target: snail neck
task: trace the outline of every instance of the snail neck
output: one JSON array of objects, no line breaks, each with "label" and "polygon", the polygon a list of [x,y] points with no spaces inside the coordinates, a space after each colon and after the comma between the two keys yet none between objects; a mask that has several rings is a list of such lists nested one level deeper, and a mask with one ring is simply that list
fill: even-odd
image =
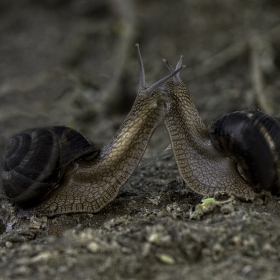
[{"label": "snail neck", "polygon": [[208,131],[201,118],[193,102],[186,86],[182,83],[176,86],[172,80],[166,84],[165,89],[171,96],[173,102],[169,111],[164,120],[168,132],[170,137],[172,146],[176,161],[182,177],[188,187],[201,194],[208,195],[213,195],[218,192],[226,193],[250,200],[254,195],[254,193],[243,178],[238,173],[235,163],[223,155],[212,145]]},{"label": "snail neck", "polygon": [[212,147],[208,130],[201,118],[186,86],[181,82],[177,87],[172,81],[166,84],[166,89],[171,96],[173,103],[171,103],[170,109],[166,116],[164,120],[167,130],[171,138],[171,143],[174,149],[175,157],[180,151],[180,146],[184,147],[184,149],[191,149],[192,153],[195,153],[203,155],[207,155],[211,158],[213,153],[216,154],[216,151]]},{"label": "snail neck", "polygon": [[98,164],[105,172],[112,169],[111,173],[112,177],[118,178],[119,181],[123,183],[128,180],[135,170],[143,156],[153,132],[163,118],[166,110],[163,101],[159,101],[155,98],[151,98],[145,95],[140,95],[136,100],[130,112],[119,129],[109,143],[102,149],[98,160]]}]

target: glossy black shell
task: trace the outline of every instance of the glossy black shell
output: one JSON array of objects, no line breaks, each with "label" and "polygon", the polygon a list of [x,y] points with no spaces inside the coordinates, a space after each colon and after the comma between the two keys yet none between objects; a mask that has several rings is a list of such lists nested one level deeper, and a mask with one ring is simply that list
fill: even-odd
[{"label": "glossy black shell", "polygon": [[6,146],[2,162],[3,168],[2,176],[3,184],[3,189],[8,198],[23,208],[27,208],[35,206],[45,199],[58,185],[70,164],[82,158],[94,158],[99,154],[100,150],[89,141],[80,133],[70,128],[63,126],[53,126],[55,127],[38,128],[27,130],[15,136],[9,140]]},{"label": "glossy black shell", "polygon": [[267,190],[279,195],[280,191],[279,173],[280,171],[280,123],[277,119],[258,110],[247,110],[245,111],[233,112],[212,123],[209,130],[212,141],[217,148],[236,161],[242,167],[245,177],[257,192],[261,190]]}]

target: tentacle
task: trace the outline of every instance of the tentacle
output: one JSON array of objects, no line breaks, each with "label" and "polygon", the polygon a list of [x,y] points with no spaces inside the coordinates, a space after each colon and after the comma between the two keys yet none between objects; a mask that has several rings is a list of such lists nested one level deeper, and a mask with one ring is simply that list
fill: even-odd
[{"label": "tentacle", "polygon": [[137,54],[139,66],[140,74],[139,91],[144,90],[146,88],[145,73],[142,57],[141,56],[139,44],[138,43],[135,45],[137,50]]},{"label": "tentacle", "polygon": [[184,67],[185,69],[185,65],[181,65],[181,67],[177,69],[172,73],[167,76],[156,82],[145,90],[146,95],[147,94],[150,94],[156,89],[162,85],[166,82],[171,78],[176,76],[176,74],[180,72]]},{"label": "tentacle", "polygon": [[[182,66],[185,67],[181,64],[183,63],[184,56],[181,55],[179,60],[176,66],[176,67],[175,71],[173,68],[165,58],[163,60],[170,72],[173,73],[177,70],[181,68]],[[177,73],[173,78],[174,83],[177,85],[181,82],[181,80],[179,72],[177,72]]]}]

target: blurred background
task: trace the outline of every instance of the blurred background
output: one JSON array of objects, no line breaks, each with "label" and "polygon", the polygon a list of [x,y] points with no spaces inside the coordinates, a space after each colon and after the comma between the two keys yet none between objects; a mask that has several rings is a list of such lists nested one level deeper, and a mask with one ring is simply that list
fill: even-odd
[{"label": "blurred background", "polygon": [[[95,142],[102,146],[112,137],[131,107],[135,97],[139,80],[138,64],[134,45],[139,42],[143,56],[148,86],[169,73],[162,61],[163,56],[174,66],[178,60],[180,55],[184,55],[186,67],[181,74],[183,80],[188,86],[195,102],[206,124],[228,112],[249,108],[259,108],[275,115],[279,114],[280,100],[280,0],[215,0],[211,1],[199,0],[93,0],[0,0],[0,154],[9,136],[27,128],[62,124],[69,125],[84,133]],[[164,143],[155,145],[164,148],[169,138],[165,135],[156,139]]]}]

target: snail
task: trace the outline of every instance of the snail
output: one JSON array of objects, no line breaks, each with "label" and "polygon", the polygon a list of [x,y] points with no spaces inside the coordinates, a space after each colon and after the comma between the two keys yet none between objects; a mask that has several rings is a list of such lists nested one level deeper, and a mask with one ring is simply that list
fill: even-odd
[{"label": "snail", "polygon": [[[223,193],[247,200],[253,200],[257,197],[259,192],[278,194],[280,189],[280,141],[280,123],[277,119],[258,110],[248,110],[231,113],[214,122],[207,128],[200,117],[196,107],[185,84],[181,80],[178,72],[171,81],[164,84],[164,89],[170,96],[173,101],[168,112],[164,118],[164,122],[170,137],[173,150],[180,173],[187,186],[199,194],[212,196],[218,193]],[[182,63],[182,55],[175,69],[180,69]],[[169,69],[173,74],[173,69],[165,59],[164,61]]]},{"label": "snail", "polygon": [[[97,212],[111,202],[117,195],[120,189],[133,174],[143,155],[153,132],[165,115],[170,105],[169,97],[163,92],[158,89],[162,84],[175,75],[176,71],[146,88],[144,68],[138,43],[137,50],[140,73],[140,81],[138,94],[130,112],[112,139],[104,148],[100,149],[79,132],[64,126],[37,128],[25,131],[15,136],[9,140],[4,153],[2,179],[4,192],[9,199],[20,207],[37,214],[46,214],[50,216],[64,213],[79,212]],[[178,67],[178,73],[182,67]]]}]

